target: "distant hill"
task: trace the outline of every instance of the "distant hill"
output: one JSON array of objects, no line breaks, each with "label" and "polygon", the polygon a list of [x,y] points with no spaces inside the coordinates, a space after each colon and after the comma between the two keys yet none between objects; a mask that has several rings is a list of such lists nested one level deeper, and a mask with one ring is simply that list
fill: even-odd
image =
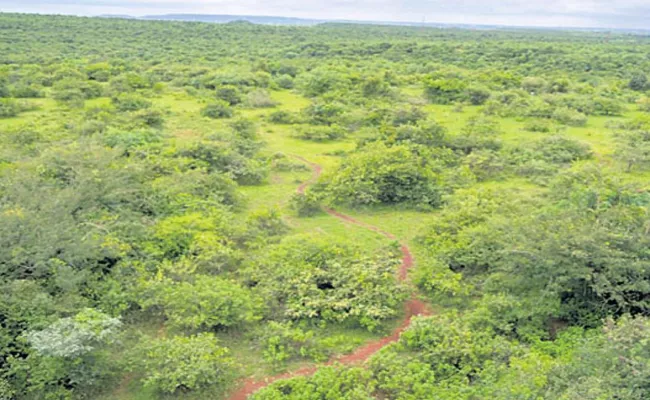
[{"label": "distant hill", "polygon": [[256,24],[271,25],[314,25],[329,21],[325,20],[307,19],[287,17],[261,16],[231,15],[175,14],[167,14],[163,15],[151,15],[140,17],[138,19],[153,20],[163,20],[188,21],[218,23],[225,23],[243,21]]},{"label": "distant hill", "polygon": [[98,17],[103,18],[108,18],[127,19],[135,19],[137,18],[129,15],[113,14],[103,14],[98,16]]},{"label": "distant hill", "polygon": [[395,21],[371,21],[324,19],[311,19],[290,17],[212,14],[173,14],[149,15],[138,17],[123,15],[104,14],[97,17],[108,18],[119,18],[149,20],[202,22],[209,23],[222,23],[245,22],[263,25],[280,25],[311,26],[326,23],[338,23],[372,25],[384,25],[417,27],[473,29],[486,30],[498,29],[499,30],[509,29],[542,30],[546,31],[553,30],[568,31],[603,32],[614,31],[635,34],[648,35],[650,30],[639,29],[605,28],[588,28],[516,26],[449,23],[421,22]]}]

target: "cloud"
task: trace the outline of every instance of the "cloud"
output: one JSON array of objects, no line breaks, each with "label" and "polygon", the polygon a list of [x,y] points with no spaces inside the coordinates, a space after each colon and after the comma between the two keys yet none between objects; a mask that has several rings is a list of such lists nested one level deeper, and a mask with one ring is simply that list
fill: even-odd
[{"label": "cloud", "polygon": [[268,15],[326,19],[352,19],[382,21],[420,21],[425,18],[429,22],[539,26],[613,27],[622,28],[650,28],[650,0],[546,0],[542,1],[528,0],[184,0],[0,0],[0,10],[10,12],[30,12],[93,15],[112,13],[138,15],[172,13]]}]

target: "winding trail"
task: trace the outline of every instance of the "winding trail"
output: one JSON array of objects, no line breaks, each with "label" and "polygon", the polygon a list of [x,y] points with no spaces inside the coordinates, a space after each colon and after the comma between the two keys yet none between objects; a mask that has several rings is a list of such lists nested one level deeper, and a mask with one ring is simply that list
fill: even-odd
[{"label": "winding trail", "polygon": [[[267,377],[262,380],[247,379],[242,381],[236,390],[229,396],[227,400],[244,400],[260,389],[265,387],[276,381],[299,376],[308,376],[314,374],[320,367],[336,364],[351,365],[365,362],[378,351],[389,344],[397,341],[400,335],[410,324],[412,317],[420,315],[430,315],[431,311],[422,301],[413,296],[405,303],[405,318],[399,326],[393,330],[389,336],[370,342],[354,351],[353,353],[333,358],[326,363],[318,364],[274,376]],[[398,240],[396,236],[375,226],[363,222],[341,213],[331,208],[323,208],[326,213],[344,222],[359,226],[375,232],[391,240]],[[297,188],[297,193],[304,194],[307,188],[318,180],[322,172],[323,167],[295,154],[293,157],[309,165],[312,170],[312,177]],[[409,270],[414,264],[412,253],[406,244],[401,244],[402,262],[398,275],[400,281],[405,281]]]}]

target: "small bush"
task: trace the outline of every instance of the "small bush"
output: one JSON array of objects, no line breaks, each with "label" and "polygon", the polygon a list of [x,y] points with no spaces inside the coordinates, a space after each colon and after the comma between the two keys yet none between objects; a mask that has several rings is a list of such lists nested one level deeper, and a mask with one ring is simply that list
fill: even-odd
[{"label": "small bush", "polygon": [[223,101],[216,101],[205,106],[201,111],[201,115],[210,118],[214,119],[218,119],[229,118],[233,116],[233,111],[227,103]]},{"label": "small bush", "polygon": [[588,120],[587,116],[577,111],[572,110],[568,108],[558,108],[553,112],[552,117],[555,120],[563,124],[577,127],[581,127],[586,125]]},{"label": "small bush", "polygon": [[536,119],[532,120],[528,120],[524,126],[524,130],[531,132],[542,133],[547,133],[551,131],[552,127],[552,123],[546,120],[540,119]]},{"label": "small bush", "polygon": [[228,349],[218,345],[218,339],[208,333],[202,333],[195,336],[184,337],[180,336],[153,340],[149,339],[141,345],[133,362],[136,368],[144,372],[143,382],[146,387],[151,387],[166,393],[173,393],[180,389],[194,390],[213,385],[226,383],[231,375],[232,360],[229,356]]},{"label": "small bush", "polygon": [[246,99],[246,103],[249,107],[258,108],[269,108],[274,107],[278,104],[272,100],[268,91],[264,90],[256,90],[247,94]]},{"label": "small bush", "polygon": [[233,106],[241,103],[242,99],[238,89],[236,86],[227,85],[220,87],[216,90],[216,98],[220,100],[225,101],[228,105]]},{"label": "small bush", "polygon": [[124,112],[135,111],[146,109],[151,107],[152,103],[140,95],[133,93],[124,93],[112,98],[112,102],[115,107],[120,111]]},{"label": "small bush", "polygon": [[319,142],[329,141],[336,140],[344,138],[347,134],[345,129],[338,125],[331,126],[311,126],[298,129],[293,136],[300,139]]},{"label": "small bush", "polygon": [[278,110],[270,114],[268,118],[270,122],[277,124],[283,124],[288,125],[296,123],[297,119],[295,115],[287,111],[282,110]]},{"label": "small bush", "polygon": [[287,75],[280,75],[276,80],[277,85],[281,88],[284,89],[290,89],[294,88],[294,80],[291,76]]},{"label": "small bush", "polygon": [[321,206],[319,202],[318,197],[311,193],[296,193],[291,197],[290,204],[290,208],[300,217],[308,217],[316,215],[322,211]]},{"label": "small bush", "polygon": [[0,118],[9,118],[17,116],[20,111],[20,107],[16,101],[9,99],[0,99]]}]

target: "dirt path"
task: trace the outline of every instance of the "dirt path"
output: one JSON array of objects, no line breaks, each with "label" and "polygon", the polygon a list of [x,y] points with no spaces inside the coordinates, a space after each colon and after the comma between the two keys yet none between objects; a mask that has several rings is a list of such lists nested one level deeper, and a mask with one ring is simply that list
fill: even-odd
[{"label": "dirt path", "polygon": [[[247,379],[241,382],[237,390],[231,394],[228,400],[244,400],[260,389],[276,381],[299,376],[308,376],[314,374],[318,368],[329,365],[338,364],[350,365],[364,362],[383,347],[398,340],[400,335],[410,324],[412,317],[420,315],[430,315],[430,311],[424,303],[413,296],[405,305],[405,319],[390,335],[378,340],[370,342],[354,351],[353,353],[334,358],[326,363],[318,364],[282,374],[269,377],[262,380]],[[345,222],[359,226],[378,233],[391,240],[398,240],[394,235],[379,228],[355,219],[330,208],[324,208],[325,212],[334,217]],[[412,253],[407,245],[402,244],[401,248],[402,256],[402,262],[399,272],[399,278],[402,282],[406,279],[408,271],[414,264]],[[297,188],[297,193],[303,194],[309,186],[316,182],[322,172],[322,167],[299,156],[293,156],[312,167],[312,177]]]}]

